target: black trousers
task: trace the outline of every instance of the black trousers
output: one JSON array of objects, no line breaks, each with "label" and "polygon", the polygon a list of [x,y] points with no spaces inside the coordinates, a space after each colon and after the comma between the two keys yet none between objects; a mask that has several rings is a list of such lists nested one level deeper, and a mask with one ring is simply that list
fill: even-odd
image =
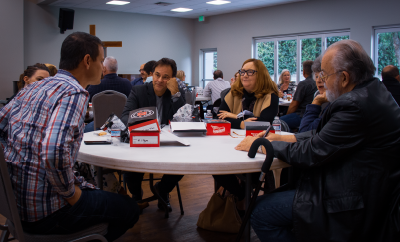
[{"label": "black trousers", "polygon": [[[142,199],[142,183],[144,175],[144,173],[130,172],[124,174],[124,180],[126,183],[130,192],[131,192],[133,198],[138,201]],[[183,177],[183,175],[163,175],[162,179],[158,185],[160,192],[164,193],[168,193],[172,191],[176,185]]]}]

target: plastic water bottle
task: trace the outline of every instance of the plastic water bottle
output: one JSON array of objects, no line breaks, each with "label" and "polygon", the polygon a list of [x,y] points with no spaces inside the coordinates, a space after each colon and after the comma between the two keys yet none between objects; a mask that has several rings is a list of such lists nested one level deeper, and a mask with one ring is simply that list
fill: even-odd
[{"label": "plastic water bottle", "polygon": [[274,119],[273,123],[273,127],[275,131],[275,134],[281,134],[281,121],[280,121],[278,116],[277,115]]},{"label": "plastic water bottle", "polygon": [[111,129],[111,139],[112,145],[117,146],[120,144],[120,138],[121,130],[119,129]]},{"label": "plastic water bottle", "polygon": [[213,114],[212,116],[211,110],[207,110],[207,112],[204,117],[205,120],[208,120],[213,119]]},{"label": "plastic water bottle", "polygon": [[288,93],[284,92],[283,97],[284,100],[287,100],[287,94]]}]

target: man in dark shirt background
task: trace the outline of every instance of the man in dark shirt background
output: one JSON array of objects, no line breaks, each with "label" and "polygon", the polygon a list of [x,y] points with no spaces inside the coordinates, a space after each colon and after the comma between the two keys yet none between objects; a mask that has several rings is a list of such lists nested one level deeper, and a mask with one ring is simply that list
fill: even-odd
[{"label": "man in dark shirt background", "polygon": [[304,113],[307,105],[312,103],[314,96],[314,94],[317,90],[316,84],[312,77],[312,71],[311,67],[314,61],[308,60],[302,63],[303,67],[303,75],[306,79],[300,82],[299,83],[293,98],[293,100],[288,109],[287,114],[281,117],[281,120],[285,121],[288,125],[290,129],[297,129],[300,125],[301,120]]},{"label": "man in dark shirt background", "polygon": [[396,66],[391,65],[385,66],[382,71],[382,83],[386,86],[387,90],[391,93],[395,101],[396,101],[398,105],[400,101],[400,79],[399,70]]},{"label": "man in dark shirt background", "polygon": [[114,57],[110,56],[105,58],[103,66],[103,76],[104,76],[99,85],[92,85],[87,89],[90,95],[90,103],[94,95],[103,91],[108,90],[113,90],[124,94],[128,97],[130,93],[132,86],[128,79],[122,78],[117,75],[118,65],[117,61]]},{"label": "man in dark shirt background", "polygon": [[[108,90],[113,90],[122,93],[128,97],[132,88],[132,86],[129,80],[121,77],[117,76],[118,65],[117,60],[113,57],[110,56],[105,58],[103,66],[103,76],[104,76],[99,85],[92,85],[87,89],[90,95],[89,103],[93,97],[93,96],[103,91]],[[94,131],[94,120],[85,126],[84,133]]]}]

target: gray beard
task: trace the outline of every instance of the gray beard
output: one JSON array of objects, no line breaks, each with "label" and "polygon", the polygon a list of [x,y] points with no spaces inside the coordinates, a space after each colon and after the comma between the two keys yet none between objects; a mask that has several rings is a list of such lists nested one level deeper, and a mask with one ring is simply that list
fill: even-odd
[{"label": "gray beard", "polygon": [[324,86],[326,90],[326,96],[328,101],[331,102],[335,101],[341,94],[340,93],[337,87],[338,87],[339,78],[337,78],[334,83],[334,87],[332,91],[327,89],[326,83],[324,83]]}]

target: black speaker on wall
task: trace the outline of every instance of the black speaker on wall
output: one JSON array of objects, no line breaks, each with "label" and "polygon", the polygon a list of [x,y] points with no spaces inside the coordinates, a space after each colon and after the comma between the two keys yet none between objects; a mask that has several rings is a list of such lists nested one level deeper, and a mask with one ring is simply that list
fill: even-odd
[{"label": "black speaker on wall", "polygon": [[60,33],[63,34],[64,34],[65,30],[69,29],[73,29],[74,17],[74,10],[72,9],[64,8],[60,8],[59,15],[59,23]]}]

